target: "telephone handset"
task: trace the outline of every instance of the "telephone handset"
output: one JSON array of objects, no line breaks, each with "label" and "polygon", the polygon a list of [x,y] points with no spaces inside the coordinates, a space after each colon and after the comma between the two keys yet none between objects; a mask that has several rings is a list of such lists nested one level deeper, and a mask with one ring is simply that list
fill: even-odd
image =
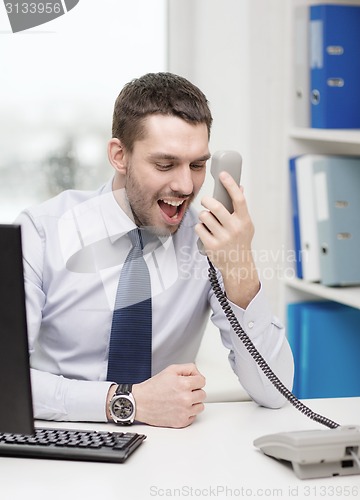
[{"label": "telephone handset", "polygon": [[[252,342],[239,323],[224,292],[222,290],[219,284],[215,268],[208,257],[209,273],[209,279],[214,292],[230,324],[250,354],[269,380],[274,386],[290,403],[307,416],[317,422],[322,424],[327,427],[333,429],[340,425],[325,417],[314,412],[300,401],[296,397],[281,381],[274,373]],[[220,172],[226,170],[232,175],[239,185],[242,165],[241,155],[235,151],[219,151],[214,154],[212,158],[211,171],[215,181],[214,197],[223,203],[230,212],[233,212],[231,199],[218,177]],[[199,238],[198,245],[200,253],[206,255],[201,241]]]},{"label": "telephone handset", "polygon": [[221,171],[225,171],[230,174],[238,185],[240,184],[242,165],[242,157],[237,151],[216,151],[212,157],[211,166],[210,170],[214,180],[214,189],[213,198],[221,202],[227,210],[231,213],[233,212],[233,208],[232,201],[227,191],[219,179],[219,175]]},{"label": "telephone handset", "polygon": [[[212,157],[210,171],[214,179],[214,187],[213,198],[221,202],[227,210],[231,213],[234,211],[232,201],[227,191],[220,180],[219,177],[220,172],[225,171],[230,174],[238,185],[240,184],[242,165],[242,157],[238,152],[229,150],[230,151],[216,151]],[[202,241],[199,239],[197,243],[199,251],[202,255],[206,255]]]}]

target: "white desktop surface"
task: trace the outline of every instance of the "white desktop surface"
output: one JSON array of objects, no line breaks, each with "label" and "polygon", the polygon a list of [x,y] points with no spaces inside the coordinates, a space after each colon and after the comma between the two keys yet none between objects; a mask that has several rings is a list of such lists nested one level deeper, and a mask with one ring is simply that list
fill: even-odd
[{"label": "white desktop surface", "polygon": [[[105,499],[144,500],[154,498],[254,498],[258,497],[295,499],[340,498],[360,498],[360,475],[306,480],[301,480],[296,477],[291,468],[264,455],[253,447],[253,439],[268,433],[325,427],[307,418],[289,404],[279,410],[264,409],[251,402],[229,402],[225,403],[207,403],[204,411],[192,425],[184,429],[157,428],[136,424],[129,430],[147,435],[147,439],[124,464],[106,464],[98,463],[9,458],[0,457],[0,498],[6,500],[24,499],[28,500]],[[322,399],[305,401],[313,410],[324,415],[341,424],[360,424],[360,398]],[[100,424],[36,422],[41,426],[119,430],[114,424]]]}]

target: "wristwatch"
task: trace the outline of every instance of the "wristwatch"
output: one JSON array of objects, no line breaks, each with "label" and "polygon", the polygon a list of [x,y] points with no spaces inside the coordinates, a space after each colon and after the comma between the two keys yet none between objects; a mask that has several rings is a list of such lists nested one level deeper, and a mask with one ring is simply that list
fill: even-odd
[{"label": "wristwatch", "polygon": [[111,416],[113,420],[116,424],[125,425],[131,425],[133,422],[135,417],[136,407],[135,401],[131,391],[132,391],[132,384],[120,384],[117,389],[115,393],[110,401],[109,408]]}]

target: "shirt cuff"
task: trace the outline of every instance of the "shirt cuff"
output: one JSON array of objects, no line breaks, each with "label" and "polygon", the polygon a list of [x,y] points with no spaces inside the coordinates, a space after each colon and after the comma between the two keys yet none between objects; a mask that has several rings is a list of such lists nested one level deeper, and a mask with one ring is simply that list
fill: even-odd
[{"label": "shirt cuff", "polygon": [[114,383],[108,382],[76,381],[72,380],[71,385],[68,389],[68,394],[66,400],[66,404],[69,420],[78,421],[100,421],[107,422],[106,407],[107,396],[110,386]]}]

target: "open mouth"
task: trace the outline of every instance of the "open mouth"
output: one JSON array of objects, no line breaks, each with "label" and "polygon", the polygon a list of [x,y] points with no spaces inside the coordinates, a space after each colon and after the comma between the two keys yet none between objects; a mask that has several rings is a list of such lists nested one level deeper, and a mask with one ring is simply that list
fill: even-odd
[{"label": "open mouth", "polygon": [[166,222],[170,224],[178,224],[181,220],[183,216],[185,209],[186,205],[185,200],[171,200],[159,199],[158,204],[161,210],[163,216]]}]

